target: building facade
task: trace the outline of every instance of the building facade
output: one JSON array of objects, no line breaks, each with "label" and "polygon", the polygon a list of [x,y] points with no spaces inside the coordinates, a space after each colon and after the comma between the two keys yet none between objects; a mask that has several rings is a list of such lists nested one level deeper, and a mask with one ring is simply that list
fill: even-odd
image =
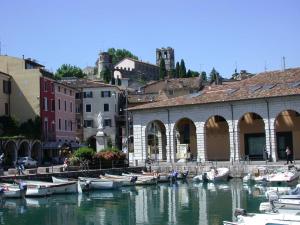
[{"label": "building facade", "polygon": [[0,72],[0,116],[9,116],[10,114],[10,103],[11,85],[11,76],[5,73]]},{"label": "building facade", "polygon": [[154,151],[158,159],[175,162],[183,157],[180,153],[182,148],[189,147],[192,159],[202,162],[207,161],[238,161],[247,159],[254,160],[262,160],[266,158],[264,154],[265,150],[268,154],[268,158],[274,161],[286,159],[285,150],[287,146],[291,148],[295,159],[300,159],[300,143],[299,139],[300,117],[300,68],[286,70],[262,73],[245,80],[231,84],[208,87],[197,93],[139,106],[131,109],[133,121],[134,139],[134,159],[143,164],[147,157],[153,157]]}]

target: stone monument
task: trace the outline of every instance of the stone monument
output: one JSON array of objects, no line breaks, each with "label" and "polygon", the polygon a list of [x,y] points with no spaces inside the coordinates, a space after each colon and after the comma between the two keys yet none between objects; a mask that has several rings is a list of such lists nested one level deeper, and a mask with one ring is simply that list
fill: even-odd
[{"label": "stone monument", "polygon": [[98,126],[97,131],[98,129],[96,136],[96,148],[97,152],[98,152],[106,148],[107,146],[107,137],[103,130],[103,117],[101,112],[100,111],[97,117]]}]

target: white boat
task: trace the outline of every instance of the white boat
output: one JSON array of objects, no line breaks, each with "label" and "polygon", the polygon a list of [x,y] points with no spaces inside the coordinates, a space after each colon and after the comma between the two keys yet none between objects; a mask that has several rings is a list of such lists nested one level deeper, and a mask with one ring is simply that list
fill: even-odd
[{"label": "white boat", "polygon": [[105,190],[116,189],[120,187],[122,185],[121,182],[109,180],[105,180],[97,178],[83,177],[78,177],[78,179],[83,190]]},{"label": "white boat", "polygon": [[195,176],[193,179],[195,181],[212,182],[227,181],[229,176],[229,169],[227,168],[216,168],[218,169],[212,168],[211,170],[200,175]]},{"label": "white boat", "polygon": [[253,213],[249,214],[244,211],[239,215],[237,215],[237,221],[235,222],[223,221],[223,225],[299,225],[300,223],[300,215],[298,215],[298,210],[287,210],[285,211],[283,210],[279,212],[258,213]]},{"label": "white boat", "polygon": [[0,195],[1,198],[20,198],[25,197],[26,189],[19,189],[21,188],[17,185],[9,184],[1,184],[1,188]]},{"label": "white boat", "polygon": [[77,181],[69,181],[57,183],[53,182],[34,181],[27,181],[28,185],[31,186],[43,187],[47,189],[48,189],[48,195],[51,194],[63,194],[78,193]]},{"label": "white boat", "polygon": [[52,194],[52,192],[48,187],[41,185],[34,185],[28,184],[27,187],[26,193],[26,197],[43,197],[48,196]]},{"label": "white boat", "polygon": [[291,171],[280,171],[269,175],[267,179],[270,182],[277,182],[275,183],[282,182],[289,183],[295,181],[299,178],[299,172],[295,170]]},{"label": "white boat", "polygon": [[128,181],[134,183],[136,185],[152,185],[157,183],[157,178],[155,178],[151,176],[141,176],[143,175],[138,176],[130,175],[128,174],[120,176],[118,175],[105,174],[105,178],[106,177],[110,179],[117,180],[117,179],[122,182],[124,183],[122,184],[128,183]]},{"label": "white boat", "polygon": [[133,186],[137,184],[135,184],[136,180],[137,179],[132,179],[126,178],[128,177],[121,179],[123,178],[115,178],[107,176],[100,175],[100,179],[103,180],[112,181],[116,181],[121,183],[121,186]]}]

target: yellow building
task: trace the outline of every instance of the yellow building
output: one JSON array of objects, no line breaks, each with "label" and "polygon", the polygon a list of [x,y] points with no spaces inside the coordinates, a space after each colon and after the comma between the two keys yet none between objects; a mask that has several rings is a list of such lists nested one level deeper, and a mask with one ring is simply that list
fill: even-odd
[{"label": "yellow building", "polygon": [[11,104],[10,107],[10,112],[11,116],[22,122],[26,121],[31,118],[34,119],[38,115],[40,115],[40,77],[48,74],[48,72],[44,70],[44,66],[30,59],[25,59],[8,56],[0,55],[0,71],[10,75],[14,79],[11,79],[11,88],[13,91],[11,92],[10,99]]},{"label": "yellow building", "polygon": [[0,72],[0,116],[6,115],[6,116],[10,115],[10,102],[11,84],[11,76],[8,75],[8,74]]}]

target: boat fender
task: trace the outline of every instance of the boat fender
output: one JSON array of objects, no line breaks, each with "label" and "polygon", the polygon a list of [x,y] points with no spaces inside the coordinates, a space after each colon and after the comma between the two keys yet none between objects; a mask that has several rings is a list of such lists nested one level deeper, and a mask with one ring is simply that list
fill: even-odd
[{"label": "boat fender", "polygon": [[241,208],[236,208],[234,214],[235,217],[240,216],[238,215],[244,216],[248,215],[247,214],[246,210]]}]

